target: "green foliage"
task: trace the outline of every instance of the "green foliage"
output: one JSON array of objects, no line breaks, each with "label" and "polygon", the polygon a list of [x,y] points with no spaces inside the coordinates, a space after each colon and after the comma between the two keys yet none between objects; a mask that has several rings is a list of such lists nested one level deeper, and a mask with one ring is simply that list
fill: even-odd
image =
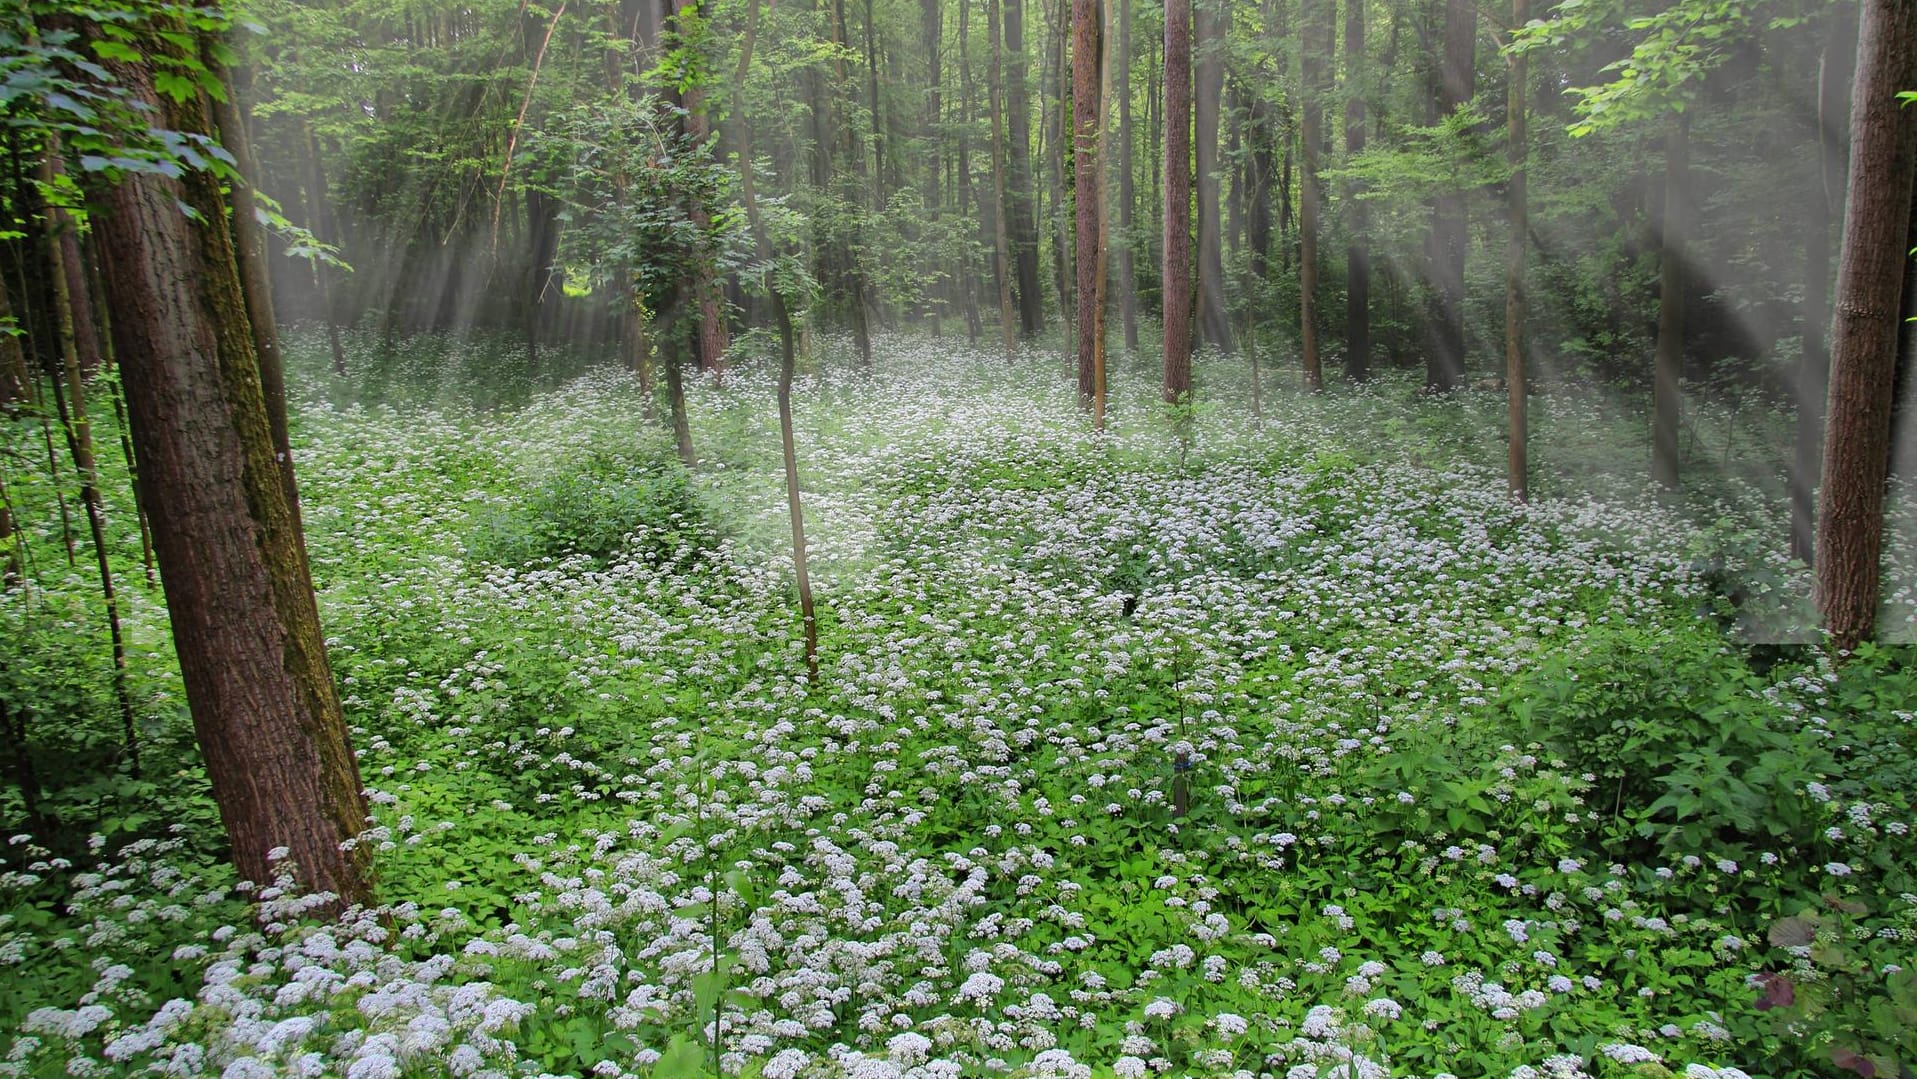
[{"label": "green foliage", "polygon": [[1544,46],[1559,48],[1588,44],[1590,39],[1612,32],[1620,23],[1632,38],[1631,52],[1601,69],[1612,76],[1609,82],[1572,88],[1579,118],[1568,127],[1574,137],[1685,112],[1700,91],[1703,79],[1726,60],[1734,46],[1753,32],[1753,5],[1740,0],[1682,0],[1640,15],[1631,3],[1614,0],[1565,0],[1553,6],[1549,19],[1535,19],[1514,34],[1514,48],[1524,52]]},{"label": "green foliage", "polygon": [[713,160],[709,145],[683,133],[683,113],[653,97],[634,102],[623,95],[588,102],[555,119],[532,142],[532,153],[556,162],[558,177],[554,192],[568,204],[565,258],[587,268],[596,283],[618,286],[630,283],[647,313],[672,321],[699,302],[690,285],[737,261],[740,220],[726,204],[734,180],[729,169]]},{"label": "green foliage", "polygon": [[1600,628],[1588,635],[1578,649],[1550,657],[1511,685],[1504,706],[1532,737],[1595,778],[1599,810],[1653,845],[1664,857],[1699,856],[1817,846],[1821,821],[1805,791],[1837,770],[1834,758],[1814,739],[1806,738],[1735,651],[1702,634],[1663,635],[1653,644],[1640,630]]},{"label": "green foliage", "polygon": [[1909,941],[1917,931],[1917,906],[1908,895],[1893,901],[1884,919],[1868,919],[1873,910],[1861,901],[1834,896],[1771,924],[1766,935],[1771,945],[1790,956],[1787,970],[1761,974],[1761,998],[1756,1007],[1768,1013],[1776,1037],[1799,1046],[1805,1058],[1863,1077],[1908,1075],[1917,1065],[1917,967],[1911,967]]},{"label": "green foliage", "polygon": [[[0,105],[8,127],[37,140],[60,139],[74,167],[113,179],[130,172],[177,176],[190,169],[230,174],[234,159],[209,136],[162,127],[102,62],[147,64],[158,93],[182,103],[204,93],[221,100],[226,96],[219,69],[232,55],[216,40],[231,25],[222,7],[155,0],[126,0],[106,5],[37,2],[9,4],[0,16]],[[40,20],[84,20],[93,30],[87,39],[72,29],[40,28]]]},{"label": "green foliage", "polygon": [[602,564],[631,550],[652,561],[678,556],[689,542],[694,549],[709,546],[714,540],[692,489],[689,474],[675,456],[591,450],[581,459],[568,461],[529,487],[520,501],[478,519],[468,545],[473,558],[500,565],[528,565],[544,560],[582,554]]}]

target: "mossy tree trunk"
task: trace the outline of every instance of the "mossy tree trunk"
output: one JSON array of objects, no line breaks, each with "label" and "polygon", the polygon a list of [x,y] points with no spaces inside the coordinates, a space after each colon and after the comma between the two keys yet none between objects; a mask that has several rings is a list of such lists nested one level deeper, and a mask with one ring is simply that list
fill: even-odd
[{"label": "mossy tree trunk", "polygon": [[[281,472],[235,250],[216,178],[190,172],[180,179],[133,175],[99,193],[95,219],[117,354],[128,391],[131,424],[186,693],[213,790],[241,876],[263,882],[274,876],[271,852],[284,849],[303,884],[353,904],[371,898],[365,852],[344,847],[367,823],[360,777],[330,670],[299,524]],[[192,136],[211,131],[204,99],[162,103],[148,63],[114,63],[115,78],[169,127]],[[149,39],[149,56],[169,47]]]}]

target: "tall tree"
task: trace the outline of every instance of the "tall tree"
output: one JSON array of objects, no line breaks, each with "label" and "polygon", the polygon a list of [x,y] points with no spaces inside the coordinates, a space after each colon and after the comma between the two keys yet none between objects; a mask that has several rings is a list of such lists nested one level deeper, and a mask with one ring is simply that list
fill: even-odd
[{"label": "tall tree", "polygon": [[[725,355],[730,343],[723,298],[716,275],[709,269],[702,268],[694,285],[698,314],[695,343],[697,362],[715,381],[724,379]],[[705,91],[699,80],[689,80],[680,98],[685,134],[695,142],[703,143],[711,134],[706,112]],[[676,47],[683,50],[702,49],[701,32],[693,29],[704,17],[700,0],[667,0],[672,6],[671,33],[678,38]],[[693,210],[695,225],[703,229],[711,224],[703,206]],[[688,62],[689,69],[697,70],[697,66]]]},{"label": "tall tree", "polygon": [[1816,543],[1816,601],[1834,649],[1851,650],[1873,634],[1879,601],[1880,557],[1902,284],[1908,265],[1906,246],[1917,157],[1917,108],[1902,107],[1896,95],[1917,85],[1917,0],[1863,0],[1851,107],[1849,180],[1831,336],[1830,385]]},{"label": "tall tree", "polygon": [[[1511,174],[1506,191],[1510,221],[1506,268],[1506,388],[1508,396],[1507,484],[1511,497],[1520,502],[1528,501],[1528,435],[1526,353],[1526,328],[1527,316],[1524,277],[1528,224],[1528,143],[1526,125],[1527,57],[1521,49],[1509,53],[1507,99],[1507,151]],[[1513,27],[1523,27],[1529,20],[1529,0],[1513,0]]]},{"label": "tall tree", "polygon": [[992,167],[995,191],[994,209],[995,277],[997,287],[1003,349],[1008,360],[1015,355],[1015,333],[1013,328],[1011,230],[1007,220],[1015,215],[1008,192],[1002,95],[1001,44],[998,0],[989,0],[988,12],[991,64],[988,92],[992,134]]},{"label": "tall tree", "polygon": [[[1347,236],[1346,258],[1345,378],[1360,383],[1368,377],[1370,345],[1370,256],[1367,238],[1367,208],[1362,198],[1363,184],[1353,179],[1345,188]],[[1348,159],[1355,159],[1364,151],[1366,143],[1366,115],[1367,71],[1365,39],[1365,0],[1345,0],[1345,148]]]},{"label": "tall tree", "polygon": [[1003,53],[1008,69],[999,80],[999,48],[994,47],[994,85],[1000,88],[1006,120],[1006,143],[1009,171],[1006,180],[1009,192],[1000,207],[1008,219],[1007,231],[1016,269],[1016,287],[1022,336],[1034,337],[1042,330],[1044,320],[1038,263],[1038,240],[1033,169],[1030,162],[1029,59],[1024,46],[1024,16],[1022,0],[1003,0]]},{"label": "tall tree", "polygon": [[1854,62],[1856,21],[1849,11],[1834,6],[1825,13],[1829,23],[1817,70],[1816,108],[1807,132],[1819,162],[1819,188],[1804,205],[1804,284],[1800,320],[1800,358],[1795,384],[1796,416],[1790,483],[1791,510],[1790,555],[1808,564],[1814,559],[1815,491],[1821,462],[1825,404],[1828,391],[1829,359],[1826,337],[1830,316],[1829,306],[1831,238],[1844,181],[1844,107],[1851,68]]},{"label": "tall tree", "polygon": [[1302,122],[1300,131],[1301,193],[1299,283],[1303,373],[1306,389],[1315,393],[1323,389],[1318,302],[1319,278],[1318,244],[1322,213],[1322,197],[1318,162],[1324,141],[1323,110],[1331,60],[1335,0],[1302,0],[1300,13]]},{"label": "tall tree", "polygon": [[[357,903],[371,896],[362,849],[342,846],[367,824],[362,786],[330,670],[298,521],[277,462],[247,309],[217,179],[200,170],[179,177],[133,174],[99,192],[96,221],[115,344],[128,390],[132,426],[187,698],[209,776],[241,875],[260,882],[273,879],[269,853],[285,848],[306,884]],[[176,68],[184,59],[155,30],[142,37],[143,59],[109,64],[119,84],[169,127],[190,136],[210,135],[204,93],[163,97],[154,90],[155,56]]]},{"label": "tall tree", "polygon": [[1118,47],[1115,59],[1118,86],[1119,142],[1118,164],[1121,240],[1118,245],[1119,291],[1125,346],[1128,353],[1135,353],[1139,348],[1136,285],[1134,266],[1134,171],[1131,108],[1131,29],[1133,0],[1117,0],[1119,13]]},{"label": "tall tree", "polygon": [[1103,261],[1100,146],[1101,136],[1100,74],[1103,67],[1100,0],[1072,0],[1073,60],[1073,161],[1076,241],[1075,254],[1078,304],[1077,317],[1077,369],[1081,405],[1102,414],[1104,361],[1103,320],[1098,299],[1102,294],[1098,271]]},{"label": "tall tree", "polygon": [[[1464,269],[1468,242],[1464,191],[1449,189],[1433,200],[1431,225],[1427,241],[1428,278],[1430,287],[1426,387],[1429,392],[1449,392],[1459,386],[1465,370]],[[1444,27],[1442,62],[1436,87],[1435,104],[1438,115],[1448,118],[1473,97],[1475,81],[1476,0],[1444,0]]]},{"label": "tall tree", "polygon": [[1191,395],[1192,303],[1190,215],[1191,182],[1192,43],[1191,38],[1192,0],[1166,0],[1164,13],[1163,264],[1161,280],[1163,340],[1163,398],[1171,404],[1184,404]]},{"label": "tall tree", "polygon": [[1224,290],[1220,180],[1220,127],[1227,43],[1231,20],[1229,0],[1194,0],[1194,130],[1192,138],[1195,147],[1198,224],[1198,277],[1200,330],[1203,339],[1226,351],[1232,350],[1232,338]]},{"label": "tall tree", "polygon": [[1685,243],[1688,230],[1688,163],[1689,121],[1684,115],[1671,117],[1665,140],[1666,181],[1660,231],[1659,311],[1653,375],[1652,476],[1661,491],[1667,496],[1679,486],[1679,438],[1685,302]]}]

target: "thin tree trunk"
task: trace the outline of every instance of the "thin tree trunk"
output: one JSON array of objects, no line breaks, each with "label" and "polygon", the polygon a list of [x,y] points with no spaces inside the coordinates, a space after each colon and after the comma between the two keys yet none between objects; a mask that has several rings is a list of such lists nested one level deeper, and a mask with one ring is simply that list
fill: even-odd
[{"label": "thin tree trunk", "polygon": [[795,362],[792,324],[784,297],[774,288],[773,301],[781,338],[781,365],[777,395],[785,481],[792,542],[795,573],[800,602],[806,662],[810,682],[816,686],[819,678],[818,636],[813,594],[809,574],[807,547],[796,454],[791,397]]},{"label": "thin tree trunk", "polygon": [[876,59],[874,17],[872,0],[864,0],[864,40],[867,75],[869,116],[874,167],[872,188],[874,210],[881,213],[885,210],[887,185],[884,180],[884,144],[880,112],[878,67]]},{"label": "thin tree trunk", "polygon": [[1653,479],[1665,496],[1675,492],[1679,486],[1678,440],[1681,400],[1684,317],[1684,262],[1688,229],[1687,185],[1688,120],[1680,116],[1672,120],[1666,139],[1666,182],[1660,247],[1660,300],[1653,383]]},{"label": "thin tree trunk", "polygon": [[[0,415],[10,418],[17,414],[19,405],[29,401],[34,385],[19,337],[12,334],[0,334]],[[16,320],[5,278],[0,275],[0,324],[13,325]]]},{"label": "thin tree trunk", "polygon": [[1852,98],[1850,171],[1831,339],[1831,375],[1817,531],[1816,601],[1833,649],[1842,655],[1873,635],[1879,602],[1880,556],[1903,277],[1908,270],[1906,249],[1917,158],[1917,110],[1902,106],[1895,95],[1917,84],[1917,0],[1863,0]]},{"label": "thin tree trunk", "polygon": [[1191,0],[1166,0],[1164,37],[1165,77],[1163,260],[1163,398],[1171,404],[1184,404],[1191,396],[1192,302],[1190,231],[1191,172]]},{"label": "thin tree trunk", "polygon": [[996,254],[995,275],[998,293],[1003,347],[1008,362],[1015,356],[1015,336],[1010,278],[1013,272],[1008,220],[1013,210],[1008,199],[1001,101],[1001,62],[999,0],[989,0],[989,9],[991,65],[989,93],[992,131],[992,164],[995,188],[994,237]]},{"label": "thin tree trunk", "polygon": [[[996,73],[992,81],[1002,95],[1006,120],[1006,138],[1009,170],[1006,198],[1000,200],[1001,213],[1008,218],[1007,231],[1015,262],[1020,333],[1029,339],[1042,331],[1044,320],[1038,265],[1038,239],[1035,206],[1036,197],[1030,158],[1029,106],[1028,102],[1029,60],[1024,47],[1024,20],[1022,0],[1003,0],[1003,54],[1011,65],[1002,82]],[[994,47],[994,73],[998,72],[998,47]]]},{"label": "thin tree trunk", "polygon": [[1229,353],[1233,346],[1224,290],[1220,180],[1220,124],[1224,77],[1224,52],[1230,28],[1230,9],[1227,0],[1193,0],[1195,39],[1194,135],[1198,218],[1198,258],[1197,279],[1200,331],[1202,338]]},{"label": "thin tree trunk", "polygon": [[[1428,249],[1431,294],[1426,391],[1447,394],[1458,387],[1465,373],[1464,272],[1467,243],[1466,211],[1463,191],[1448,191],[1434,199]],[[1449,116],[1471,99],[1475,82],[1476,0],[1446,0],[1443,60],[1436,101],[1439,117]]]},{"label": "thin tree trunk", "polygon": [[1845,135],[1842,122],[1850,71],[1855,59],[1853,16],[1835,7],[1825,13],[1830,25],[1820,59],[1816,113],[1810,134],[1818,155],[1821,189],[1807,201],[1804,225],[1805,280],[1800,322],[1801,351],[1796,386],[1796,418],[1791,478],[1790,555],[1810,565],[1814,556],[1817,472],[1821,463],[1825,407],[1829,381],[1829,356],[1825,334],[1830,319],[1829,300],[1832,226],[1842,197]]},{"label": "thin tree trunk", "polygon": [[[45,257],[54,291],[54,313],[58,337],[58,368],[49,382],[79,484],[79,495],[88,522],[108,630],[114,673],[114,691],[122,722],[122,748],[133,776],[140,775],[139,748],[127,675],[126,649],[107,540],[107,523],[99,483],[90,422],[85,403],[85,377],[75,331],[76,313],[70,286],[74,278],[65,264],[70,250],[77,255],[77,244],[62,243],[62,235],[71,233],[73,225],[63,209],[46,208]],[[48,143],[40,167],[41,182],[51,191],[63,171],[58,142]]]},{"label": "thin tree trunk", "polygon": [[[1508,489],[1512,498],[1521,503],[1528,500],[1528,437],[1526,347],[1527,314],[1524,277],[1528,223],[1527,182],[1528,147],[1526,125],[1527,58],[1522,51],[1514,51],[1509,58],[1507,100],[1507,148],[1511,174],[1507,192],[1510,220],[1506,273],[1506,387],[1508,398]],[[1513,0],[1513,27],[1522,27],[1528,23],[1529,0]]]},{"label": "thin tree trunk", "polygon": [[1065,352],[1069,370],[1075,351],[1072,341],[1077,327],[1076,307],[1078,298],[1073,276],[1067,269],[1072,241],[1068,231],[1063,178],[1067,139],[1064,114],[1073,94],[1065,50],[1070,36],[1068,25],[1071,0],[1058,0],[1058,17],[1047,20],[1053,34],[1053,47],[1048,49],[1050,82],[1056,92],[1048,96],[1049,116],[1045,125],[1046,166],[1051,208],[1054,285],[1060,302],[1061,321],[1067,340]]},{"label": "thin tree trunk", "polygon": [[[306,203],[306,214],[310,229],[321,243],[338,244],[338,239],[333,228],[325,179],[316,139],[307,123],[302,121],[301,126],[306,178],[303,187]],[[340,328],[341,315],[334,295],[331,269],[315,256],[310,262],[315,290],[326,330],[335,375],[344,376],[347,372],[347,363]]]},{"label": "thin tree trunk", "polygon": [[1302,124],[1300,138],[1301,173],[1300,182],[1300,317],[1304,387],[1311,393],[1322,392],[1323,384],[1318,305],[1319,267],[1318,244],[1322,213],[1319,173],[1319,157],[1323,141],[1323,103],[1328,81],[1334,0],[1302,0],[1300,10]]},{"label": "thin tree trunk", "polygon": [[[729,335],[719,283],[712,267],[700,267],[692,283],[696,298],[697,327],[696,354],[699,365],[716,383],[723,382],[726,371],[725,354],[729,346]],[[703,143],[711,132],[705,110],[704,90],[695,86],[682,95],[685,133],[697,143]],[[673,31],[678,33],[678,22],[689,10],[699,17],[705,16],[700,0],[673,0]],[[695,209],[691,215],[694,225],[703,228],[710,224],[709,213],[703,207]]]},{"label": "thin tree trunk", "polygon": [[[1368,211],[1362,197],[1365,187],[1355,179],[1346,185],[1347,261],[1344,375],[1349,382],[1364,382],[1368,377],[1371,345],[1370,322],[1370,256],[1367,237]],[[1345,109],[1345,148],[1348,162],[1355,160],[1366,148],[1366,107],[1365,0],[1346,0],[1345,35],[1346,96]]]},{"label": "thin tree trunk", "polygon": [[[959,49],[961,85],[959,114],[960,122],[957,150],[957,177],[961,202],[960,213],[966,212],[967,204],[977,214],[982,238],[985,230],[984,205],[977,192],[971,173],[968,131],[972,114],[973,100],[971,71],[969,61],[969,12],[972,0],[959,0]],[[975,346],[984,331],[977,301],[978,285],[977,267],[968,251],[965,260],[963,280],[968,343]],[[995,158],[994,171],[995,181],[999,176]],[[995,133],[997,120],[994,112],[993,121]]]},{"label": "thin tree trunk", "polygon": [[[1081,407],[1102,411],[1103,388],[1100,382],[1103,364],[1101,293],[1098,269],[1104,254],[1100,243],[1103,217],[1099,183],[1101,127],[1100,75],[1103,68],[1100,0],[1072,0],[1073,166],[1074,179],[1077,293],[1081,300],[1077,314],[1077,362]],[[1095,427],[1102,427],[1102,414],[1095,419]]]},{"label": "thin tree trunk", "polygon": [[[695,467],[698,462],[690,435],[688,407],[684,389],[680,357],[675,350],[669,350],[663,364],[668,394],[671,422],[678,455],[688,468]],[[685,336],[683,326],[671,325],[663,337],[670,342],[675,333]],[[693,330],[696,341],[696,326]]]},{"label": "thin tree trunk", "polygon": [[1117,0],[1119,7],[1119,45],[1116,56],[1119,123],[1119,203],[1122,237],[1118,247],[1120,300],[1125,346],[1128,354],[1136,353],[1139,347],[1137,291],[1134,269],[1134,171],[1131,108],[1131,25],[1134,0]]}]

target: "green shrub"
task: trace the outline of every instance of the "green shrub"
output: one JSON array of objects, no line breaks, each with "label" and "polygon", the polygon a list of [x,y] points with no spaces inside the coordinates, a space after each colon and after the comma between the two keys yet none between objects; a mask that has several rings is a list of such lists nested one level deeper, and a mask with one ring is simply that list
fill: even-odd
[{"label": "green shrub", "polygon": [[1835,772],[1837,763],[1820,740],[1802,737],[1798,724],[1736,652],[1705,634],[1652,634],[1633,628],[1598,628],[1576,651],[1550,656],[1508,686],[1503,705],[1529,737],[1596,780],[1592,807],[1646,839],[1655,838],[1663,856],[1705,856],[1753,845],[1771,850],[1816,845],[1821,818],[1806,791]]},{"label": "green shrub", "polygon": [[549,558],[583,554],[603,564],[630,547],[652,562],[669,560],[688,545],[698,550],[709,546],[714,538],[684,467],[671,458],[636,458],[597,449],[576,460],[566,461],[559,470],[533,485],[522,501],[478,518],[467,546],[472,558],[500,565],[522,565]]}]

